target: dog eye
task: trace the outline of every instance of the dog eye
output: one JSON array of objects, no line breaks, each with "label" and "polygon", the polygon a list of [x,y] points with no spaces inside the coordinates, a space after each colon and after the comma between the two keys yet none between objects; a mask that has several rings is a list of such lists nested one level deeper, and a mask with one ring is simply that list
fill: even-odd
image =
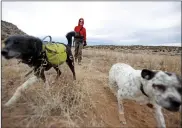
[{"label": "dog eye", "polygon": [[167,89],[166,88],[164,85],[157,85],[153,84],[153,86],[152,84],[153,88],[159,90],[163,92]]}]

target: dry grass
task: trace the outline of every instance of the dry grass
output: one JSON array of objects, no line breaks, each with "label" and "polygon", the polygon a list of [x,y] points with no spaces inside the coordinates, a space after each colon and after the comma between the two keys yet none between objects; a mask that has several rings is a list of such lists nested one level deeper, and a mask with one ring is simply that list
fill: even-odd
[{"label": "dry grass", "polygon": [[[52,84],[51,83],[54,79],[56,75],[55,71],[52,69],[46,73],[47,78],[51,86],[49,90],[45,89],[42,82],[39,82],[24,93],[22,97],[17,104],[10,108],[3,108],[2,117],[2,123],[3,127],[41,127],[55,128],[62,127],[116,127],[120,125],[118,121],[116,99],[110,92],[107,87],[108,81],[108,72],[112,64],[119,62],[127,63],[138,69],[146,68],[158,70],[164,70],[174,72],[181,75],[181,63],[180,56],[154,55],[150,55],[143,53],[137,54],[117,52],[109,50],[105,50],[83,49],[83,64],[80,66],[76,64],[76,70],[77,80],[73,82],[71,72],[66,64],[60,65],[62,73],[61,78],[56,83]],[[26,65],[22,64],[18,65],[16,60],[7,61],[3,59],[2,62],[2,102],[5,103],[12,95],[15,91],[17,87],[25,81],[24,76],[29,69]],[[152,111],[148,108],[138,106],[132,102],[127,102],[126,100],[125,105],[129,107],[126,108],[128,124],[131,127],[152,127],[156,126],[154,117],[151,115]],[[179,113],[170,113],[165,111],[165,115],[167,126],[174,126],[179,127],[179,119],[180,121]],[[141,118],[148,113],[149,110],[148,121],[146,122]],[[133,117],[132,113],[138,113],[139,117],[135,118]]]},{"label": "dry grass", "polygon": [[[100,58],[100,61],[97,62],[97,64],[100,63],[104,63],[108,68],[106,69],[109,69],[111,65],[118,62],[124,63],[128,63],[129,64],[135,68],[147,68],[151,69],[168,71],[178,73],[176,74],[181,74],[181,56],[177,56],[159,55],[152,55],[144,53],[137,54],[127,53],[118,52],[107,50],[89,50],[83,54],[85,55],[83,56],[90,58]],[[98,68],[102,69],[103,67],[102,68],[98,67]],[[106,63],[108,64],[105,64]]]}]

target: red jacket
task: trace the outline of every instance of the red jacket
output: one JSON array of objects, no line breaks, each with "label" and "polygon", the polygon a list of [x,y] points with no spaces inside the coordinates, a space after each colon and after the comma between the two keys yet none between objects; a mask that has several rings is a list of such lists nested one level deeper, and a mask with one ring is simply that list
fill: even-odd
[{"label": "red jacket", "polygon": [[[75,32],[79,32],[80,31],[81,36],[84,36],[84,41],[86,41],[86,29],[83,26],[84,25],[84,19],[82,18],[79,19],[79,21],[78,21],[78,26],[75,26],[74,30]],[[83,25],[81,25],[79,23],[80,20],[83,20]],[[81,28],[83,29],[80,31]],[[82,27],[83,27],[83,28]]]}]

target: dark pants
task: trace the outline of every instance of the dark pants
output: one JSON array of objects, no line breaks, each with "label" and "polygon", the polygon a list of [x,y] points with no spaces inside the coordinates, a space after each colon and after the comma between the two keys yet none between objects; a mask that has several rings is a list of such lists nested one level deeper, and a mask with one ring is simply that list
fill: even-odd
[{"label": "dark pants", "polygon": [[81,62],[82,58],[82,52],[83,44],[83,40],[81,40],[77,39],[79,40],[75,39],[75,60],[79,59],[78,60],[78,62]]}]

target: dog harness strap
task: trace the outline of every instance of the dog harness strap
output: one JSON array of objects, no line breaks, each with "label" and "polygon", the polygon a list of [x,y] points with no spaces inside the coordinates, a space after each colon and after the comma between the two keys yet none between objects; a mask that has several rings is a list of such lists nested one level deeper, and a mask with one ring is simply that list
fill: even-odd
[{"label": "dog harness strap", "polygon": [[144,84],[141,84],[140,89],[143,94],[148,97],[148,95],[144,92],[143,85]]}]

